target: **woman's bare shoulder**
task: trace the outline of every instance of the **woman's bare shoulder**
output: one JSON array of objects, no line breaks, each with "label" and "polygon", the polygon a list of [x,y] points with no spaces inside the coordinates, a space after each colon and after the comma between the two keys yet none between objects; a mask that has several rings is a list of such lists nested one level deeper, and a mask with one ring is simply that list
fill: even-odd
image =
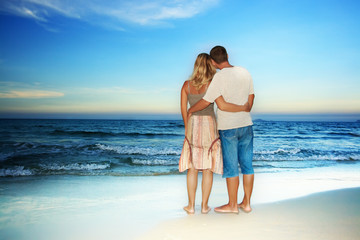
[{"label": "woman's bare shoulder", "polygon": [[187,80],[183,83],[182,90],[183,92],[184,90],[187,94],[188,92],[189,85],[188,87],[189,83],[189,80]]}]

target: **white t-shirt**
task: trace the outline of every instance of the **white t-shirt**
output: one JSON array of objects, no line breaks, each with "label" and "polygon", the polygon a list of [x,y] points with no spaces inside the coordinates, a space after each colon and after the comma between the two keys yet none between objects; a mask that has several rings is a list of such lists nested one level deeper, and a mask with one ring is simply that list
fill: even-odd
[{"label": "white t-shirt", "polygon": [[[226,102],[233,103],[233,104],[242,105],[246,103],[250,94],[254,94],[253,82],[252,78],[250,74],[245,68],[241,67],[231,67],[229,68],[224,68],[215,74],[211,83],[203,99],[209,102],[213,103],[218,97],[222,95]],[[253,125],[250,113],[248,112],[227,112],[217,109],[217,124],[219,130],[224,130],[231,129]]]}]

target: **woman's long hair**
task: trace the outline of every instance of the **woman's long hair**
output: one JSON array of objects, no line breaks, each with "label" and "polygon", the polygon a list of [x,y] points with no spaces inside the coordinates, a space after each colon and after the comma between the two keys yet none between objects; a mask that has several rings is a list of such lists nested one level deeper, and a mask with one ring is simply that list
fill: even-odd
[{"label": "woman's long hair", "polygon": [[215,68],[212,64],[210,55],[209,55],[205,53],[202,53],[198,55],[194,65],[194,69],[192,74],[190,78],[189,79],[190,83],[198,90],[199,89],[205,84],[212,80],[213,77],[216,72]]}]

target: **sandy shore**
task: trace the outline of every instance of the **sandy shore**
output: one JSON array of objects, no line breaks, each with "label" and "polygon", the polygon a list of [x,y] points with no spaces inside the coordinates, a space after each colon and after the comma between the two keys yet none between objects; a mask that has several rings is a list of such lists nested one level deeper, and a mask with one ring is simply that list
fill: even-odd
[{"label": "sandy shore", "polygon": [[161,223],[152,230],[143,235],[139,239],[228,239],[275,239],[279,240],[284,239],[354,239],[360,239],[360,188],[352,188],[313,194],[309,196],[290,200],[281,201],[274,203],[255,205],[253,211],[248,214],[241,212],[238,215],[234,214],[220,214],[213,212],[207,215],[197,214]]},{"label": "sandy shore", "polygon": [[[0,239],[19,240],[59,240],[138,239],[205,239],[218,239],[236,239],[247,236],[251,239],[319,239],[360,239],[359,231],[360,201],[360,189],[347,189],[360,187],[360,171],[349,165],[344,168],[316,168],[303,171],[295,171],[272,173],[256,173],[252,200],[254,211],[249,214],[241,213],[237,215],[223,215],[211,212],[207,215],[200,215],[201,191],[201,173],[199,177],[199,184],[196,201],[196,215],[188,216],[181,208],[187,204],[186,175],[174,175],[143,177],[83,176],[61,176],[5,178],[0,179]],[[210,207],[218,206],[227,202],[226,180],[215,174],[213,187],[209,202]],[[239,198],[243,197],[240,189]]]}]

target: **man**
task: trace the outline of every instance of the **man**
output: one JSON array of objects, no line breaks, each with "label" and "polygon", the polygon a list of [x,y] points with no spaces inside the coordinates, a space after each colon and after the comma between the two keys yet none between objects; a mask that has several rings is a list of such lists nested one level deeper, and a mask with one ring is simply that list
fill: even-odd
[{"label": "man", "polygon": [[[216,73],[205,95],[202,100],[188,110],[188,114],[201,110],[222,96],[227,102],[239,105],[244,105],[247,101],[249,104],[249,112],[228,112],[222,111],[218,104],[217,117],[217,123],[222,147],[224,168],[223,178],[226,178],[229,200],[228,204],[215,208],[215,212],[232,213],[239,213],[238,207],[246,212],[251,212],[250,200],[252,192],[254,179],[254,171],[252,166],[253,150],[253,138],[252,121],[250,113],[253,104],[254,98],[253,82],[250,74],[245,68],[233,66],[229,64],[227,52],[225,48],[221,46],[216,46],[211,50],[210,55],[212,59],[212,64],[221,71]],[[239,163],[243,177],[244,197],[242,202],[238,206],[237,199],[239,184]]]}]

